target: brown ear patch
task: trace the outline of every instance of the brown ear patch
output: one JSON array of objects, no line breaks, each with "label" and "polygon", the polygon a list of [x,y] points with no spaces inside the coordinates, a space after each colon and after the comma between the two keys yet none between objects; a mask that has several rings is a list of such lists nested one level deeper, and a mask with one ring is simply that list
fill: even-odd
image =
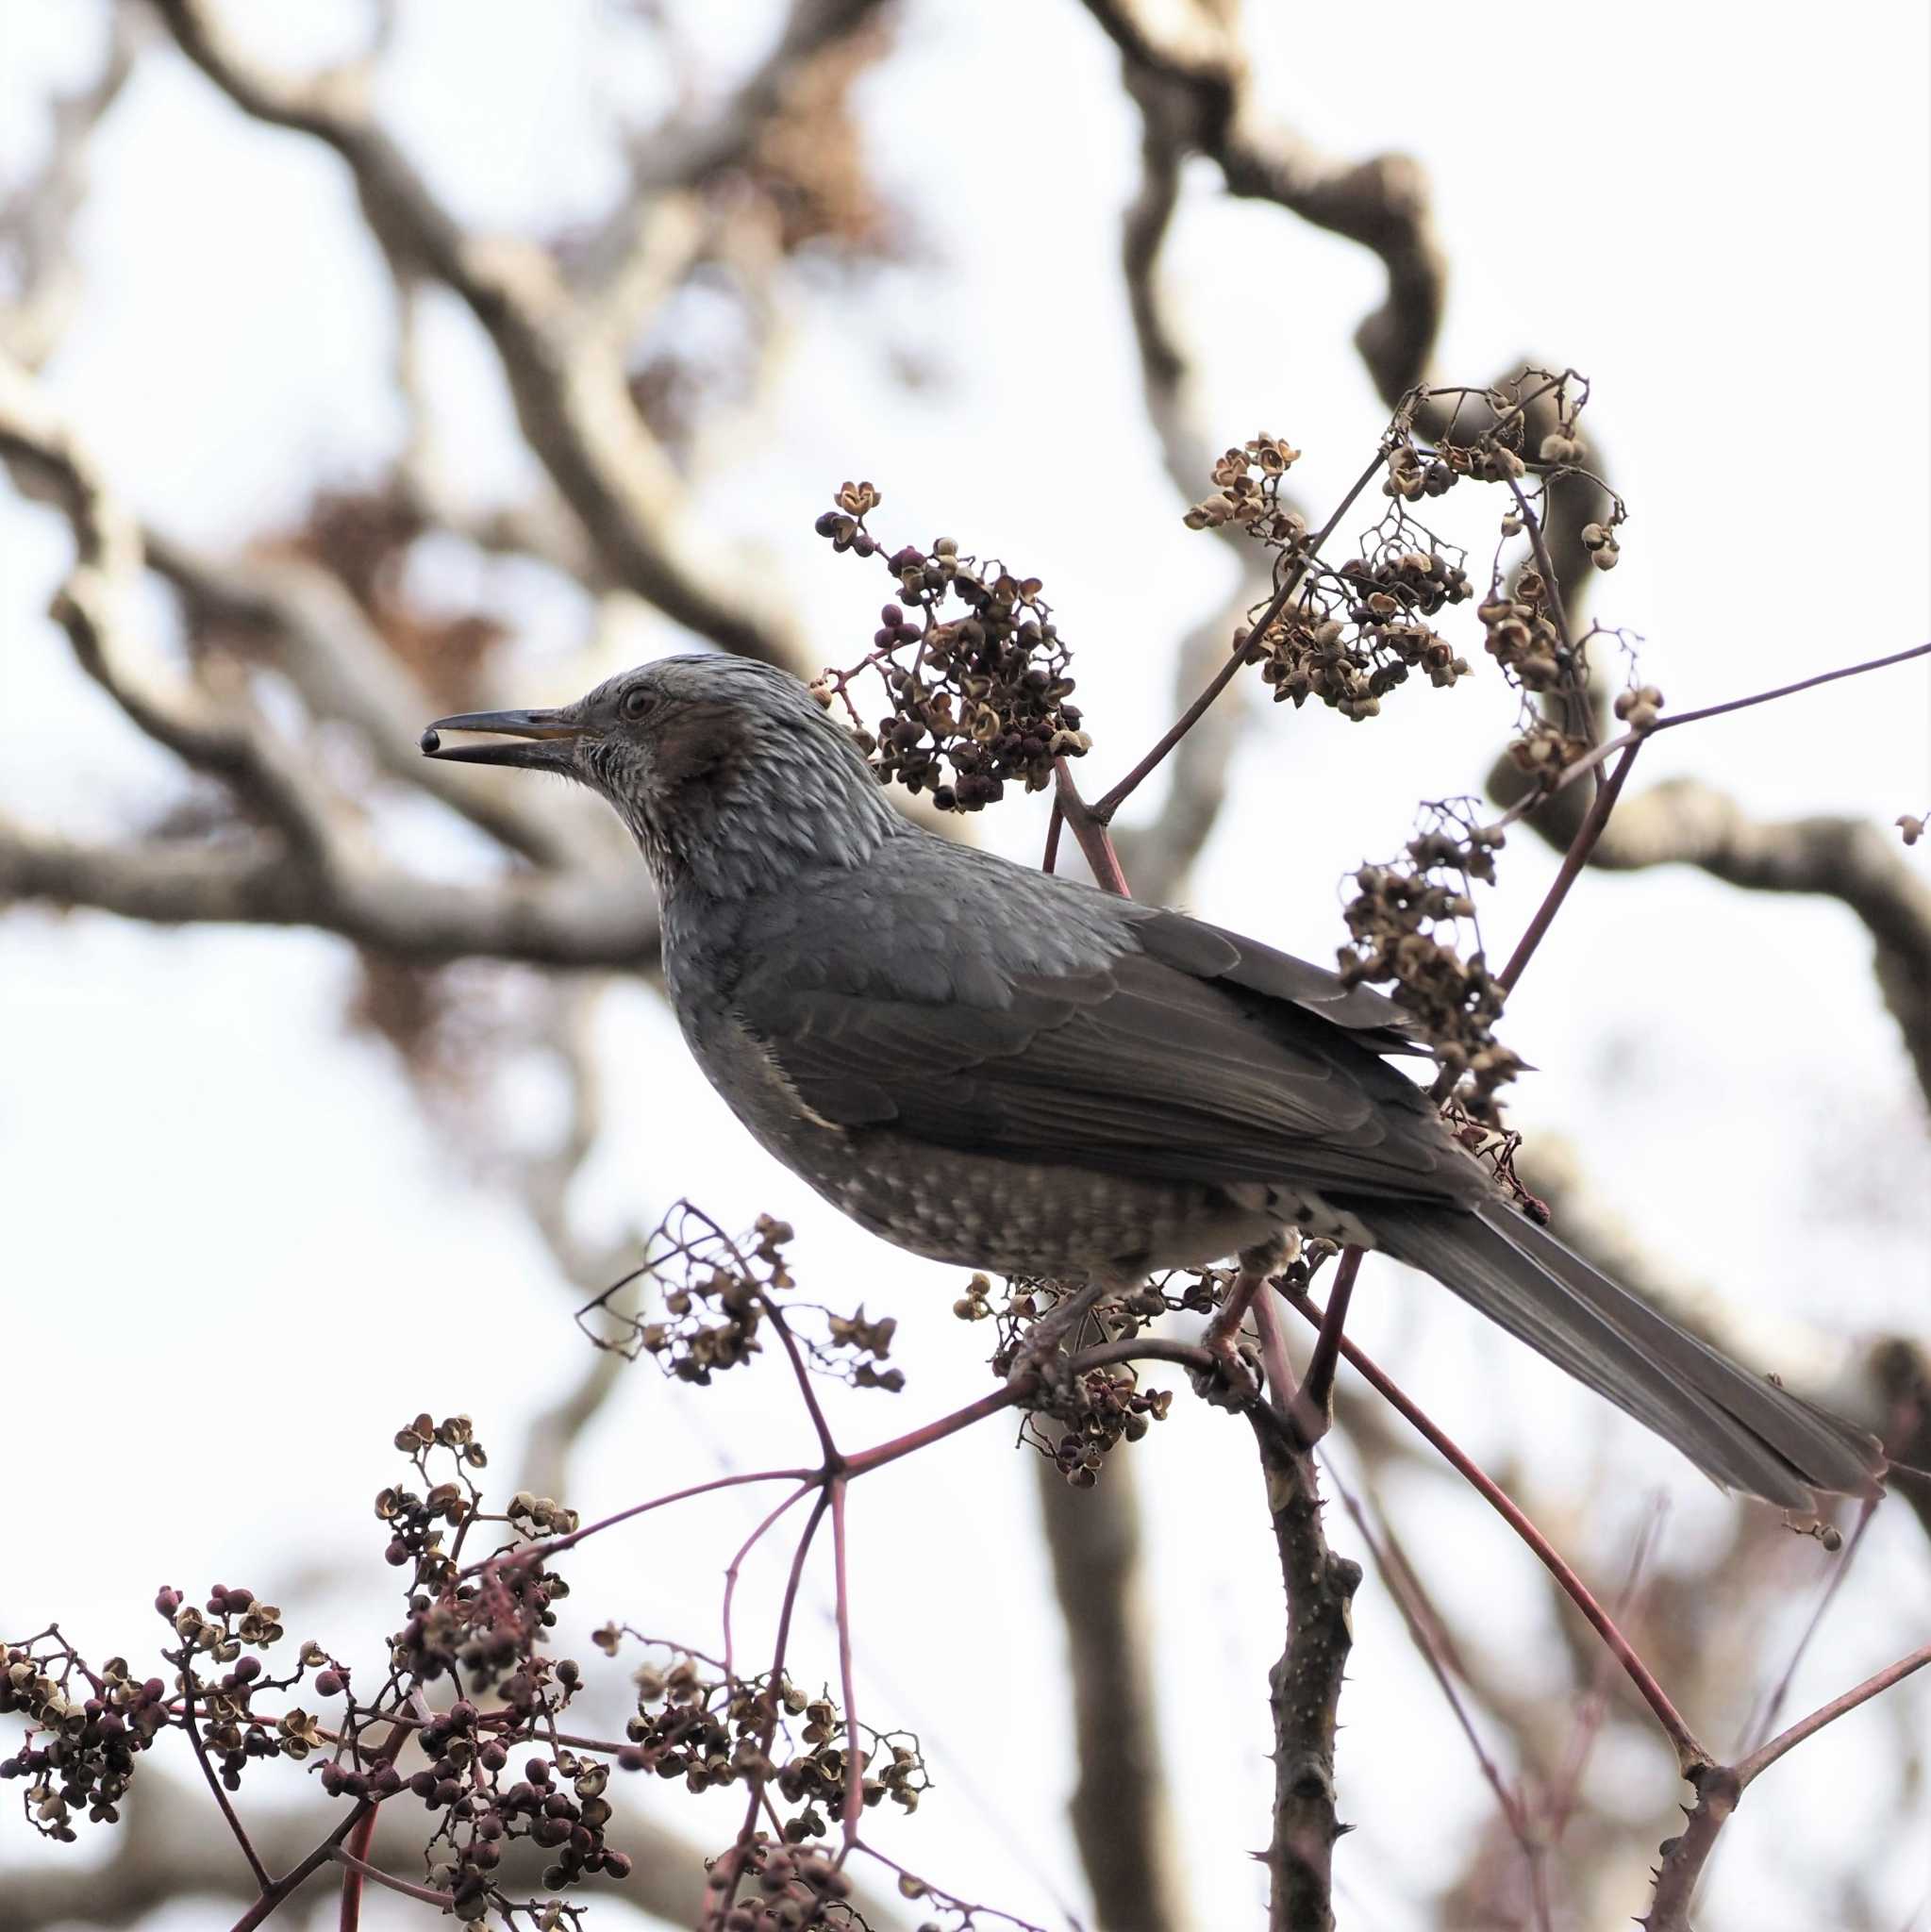
[{"label": "brown ear patch", "polygon": [[699,700],[670,705],[653,734],[650,747],[653,774],[663,791],[674,791],[694,783],[712,783],[729,776],[746,755],[746,736],[741,714],[735,707],[712,701]]}]

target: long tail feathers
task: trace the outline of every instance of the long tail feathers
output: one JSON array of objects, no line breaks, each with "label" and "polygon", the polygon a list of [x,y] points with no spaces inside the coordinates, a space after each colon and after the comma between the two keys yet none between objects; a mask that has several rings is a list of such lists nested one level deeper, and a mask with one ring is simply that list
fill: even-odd
[{"label": "long tail feathers", "polygon": [[1445,1209],[1391,1208],[1376,1204],[1369,1219],[1380,1248],[1435,1277],[1478,1310],[1671,1442],[1722,1485],[1740,1489],[1788,1508],[1812,1511],[1818,1491],[1874,1496],[1887,1464],[1878,1441],[1864,1431],[1734,1363],[1595,1270],[1544,1230],[1500,1204],[1478,1214]]}]

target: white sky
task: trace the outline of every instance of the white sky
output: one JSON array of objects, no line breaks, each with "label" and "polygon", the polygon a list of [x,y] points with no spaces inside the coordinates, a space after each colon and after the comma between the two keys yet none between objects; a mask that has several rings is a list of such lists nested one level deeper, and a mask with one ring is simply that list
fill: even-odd
[{"label": "white sky", "polygon": [[[346,949],[313,934],[169,932],[24,910],[0,923],[0,1263],[8,1282],[8,1459],[40,1499],[0,1559],[0,1632],[60,1618],[86,1648],[141,1654],[155,1584],[248,1581],[311,1630],[373,1658],[390,1618],[327,1580],[380,1568],[366,1499],[394,1473],[388,1436],[415,1408],[469,1410],[508,1474],[524,1424],[582,1359],[547,1257],[510,1208],[457,1173],[382,1051],[343,1029]],[[1928,638],[1926,22],[1922,8],[1839,9],[1749,31],[1730,9],[1473,8],[1320,8],[1254,5],[1253,41],[1271,100],[1308,139],[1348,155],[1403,145],[1426,164],[1454,275],[1439,370],[1479,381],[1524,349],[1590,374],[1593,430],[1635,514],[1596,612],[1645,635],[1644,673],[1687,708]],[[809,534],[827,487],[867,474],[886,491],[881,529],[995,551],[1042,575],[1079,658],[1099,776],[1121,770],[1168,719],[1168,645],[1228,588],[1218,546],[1184,531],[1143,416],[1114,258],[1138,140],[1109,47],[1071,0],[924,1],[861,96],[879,175],[913,219],[914,266],[805,303],[790,377],[695,512],[721,558],[788,591],[829,661],[856,656],[878,587]],[[1569,1136],[1602,1191],[1694,1277],[1842,1333],[1931,1326],[1924,1117],[1854,920],[1832,903],[1756,899],[1674,874],[1585,880],[1511,1007],[1509,1039],[1543,1071],[1518,1089],[1517,1124]],[[315,480],[374,476],[403,429],[387,387],[391,299],[339,166],[308,143],[251,128],[170,58],[147,61],[104,133],[81,232],[89,295],[48,378],[134,504],[177,535],[217,545],[297,511]],[[1080,1885],[1059,1813],[1070,1767],[1028,1467],[987,1432],[866,1482],[854,1506],[862,1708],[925,1732],[941,1789],[890,1845],[933,1877],[1040,1919]],[[1147,1497],[1160,1648],[1195,1719],[1167,1736],[1200,1924],[1252,1923],[1267,1770],[1262,1675],[1278,1643],[1276,1585],[1248,1456],[1222,1419],[1187,1401],[1135,1457]],[[590,1226],[643,1223],[687,1193],[729,1225],[767,1208],[797,1223],[800,1274],[824,1296],[899,1313],[908,1394],[834,1405],[851,1441],[874,1441],[983,1391],[976,1341],[944,1315],[956,1280],[852,1232],[754,1149],[697,1079],[652,998],[623,988],[600,1010],[613,1115],[580,1203]],[[608,58],[599,7],[413,0],[393,55],[383,108],[451,204],[477,225],[548,230],[608,192],[611,104],[659,97],[648,62]],[[1404,839],[1415,799],[1476,790],[1509,708],[1487,675],[1442,695],[1405,689],[1372,731],[1281,710],[1249,740],[1192,901],[1208,915],[1317,958],[1337,942],[1336,878]],[[1382,417],[1347,339],[1381,287],[1373,260],[1266,208],[1229,202],[1198,172],[1168,262],[1199,343],[1207,420],[1230,442],[1267,425],[1304,449],[1303,496],[1321,506],[1359,468]],[[1472,1450],[1501,1455],[1537,1427],[1542,1493],[1604,1465],[1627,1474],[1620,1515],[1563,1532],[1595,1574],[1611,1575],[1654,1490],[1671,1498],[1665,1551],[1722,1534],[1725,1507],[1693,1472],[1417,1282],[1374,1263],[1359,1304],[1359,1336]],[[1485,1809],[1472,1764],[1373,1577],[1362,1592],[1341,1749],[1347,1923],[1404,1932]],[[43,608],[68,553],[57,523],[0,502],[0,808],[80,836],[106,834],[165,791],[170,770],[75,674]],[[1765,816],[1931,807],[1931,674],[1922,664],[1657,741],[1645,775],[1697,773]],[[1860,1758],[1931,1714],[1922,1684],[1820,1739],[1751,1793],[1709,1891],[1712,1930],[1786,1924],[1809,1874],[1841,1869]],[[639,1372],[586,1445],[572,1500],[592,1514],[686,1479],[803,1453],[806,1431],[770,1372],[691,1398]],[[725,1555],[757,1513],[744,1500],[617,1535],[571,1567],[584,1631],[611,1612],[703,1641]],[[1547,1660],[1547,1612],[1526,1552],[1446,1482],[1407,1505],[1429,1580],[1498,1653]],[[1931,1571],[1923,1535],[1896,1509],[1881,1519],[1795,1694],[1815,1703],[1923,1638]],[[514,493],[531,475],[474,325],[444,304],[431,336],[444,454],[480,498]],[[0,28],[0,158],[11,177],[37,152],[47,84],[86,71],[101,10],[75,0],[8,0]],[[452,560],[445,582],[510,610],[533,703],[558,701],[607,672],[584,603],[521,574]],[[1931,1925],[1931,1817],[1921,1795],[1912,1834],[1859,1850],[1881,1924]],[[339,49],[356,9],[285,3],[238,19],[277,58]],[[1511,938],[1546,886],[1554,860],[1519,842],[1483,919]],[[695,30],[707,74],[728,75],[763,6]],[[1029,801],[988,829],[1008,850],[1035,853],[1043,813]],[[1604,1774],[1626,1794],[1665,1789],[1658,1750]],[[896,351],[934,364],[941,382],[907,395],[880,373]],[[642,614],[617,629],[637,657],[679,643]],[[797,1668],[831,1667],[830,1630],[813,1615]],[[1819,1569],[1807,1545],[1790,1558],[1793,1621]],[[0,1866],[35,1851],[0,1824]],[[1721,1740],[1741,1712],[1693,1713]]]}]

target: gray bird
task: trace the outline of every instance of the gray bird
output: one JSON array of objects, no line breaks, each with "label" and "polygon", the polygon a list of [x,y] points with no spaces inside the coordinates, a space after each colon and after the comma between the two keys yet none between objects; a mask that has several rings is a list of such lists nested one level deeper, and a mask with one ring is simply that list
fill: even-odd
[{"label": "gray bird", "polygon": [[[1158,1271],[1263,1251],[1288,1230],[1359,1243],[1422,1270],[1679,1449],[1719,1482],[1806,1512],[1820,1491],[1874,1495],[1886,1460],[1869,1435],[1730,1361],[1591,1268],[1514,1208],[1448,1131],[1425,1093],[1384,1057],[1417,1050],[1400,1008],[1378,993],[1220,927],[1031,869],[927,832],[895,812],[855,743],[795,677],[752,661],[706,655],[663,659],[616,677],[561,709],[476,713],[441,719],[422,738],[429,757],[559,774],[601,791],[635,833],[660,895],[664,983],[690,1047],[709,1080],[762,1146],[847,1215],[906,1250],[960,1267],[1116,1287]],[[485,734],[503,742],[445,746],[443,731]]]}]

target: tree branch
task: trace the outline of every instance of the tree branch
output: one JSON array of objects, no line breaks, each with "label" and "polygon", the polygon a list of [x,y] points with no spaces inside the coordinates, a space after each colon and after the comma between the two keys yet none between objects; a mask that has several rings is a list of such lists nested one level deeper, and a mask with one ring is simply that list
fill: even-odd
[{"label": "tree branch", "polygon": [[1340,1695],[1352,1641],[1351,1604],[1362,1576],[1359,1565],[1328,1550],[1311,1451],[1290,1450],[1256,1417],[1255,1427],[1267,1484],[1267,1497],[1288,1604],[1288,1640],[1269,1677],[1275,1745],[1273,1832],[1266,1857],[1271,1874],[1270,1932],[1333,1932],[1331,1849],[1344,1829],[1337,1813],[1334,1756]]},{"label": "tree branch", "polygon": [[1212,158],[1232,194],[1273,201],[1305,221],[1370,248],[1388,273],[1387,297],[1359,325],[1354,338],[1381,395],[1390,408],[1421,378],[1440,324],[1445,299],[1446,261],[1434,229],[1422,169],[1407,157],[1389,154],[1357,164],[1332,162],[1262,117],[1240,40],[1238,1],[1186,0],[1179,8],[1154,8],[1143,0],[1085,0],[1089,11],[1121,51],[1126,86],[1150,122],[1158,119],[1168,145]]},{"label": "tree branch", "polygon": [[372,119],[359,78],[328,74],[306,80],[276,75],[248,60],[229,41],[208,0],[152,0],[183,53],[241,109],[258,121],[308,136],[332,148],[350,168],[374,234],[399,276],[428,275],[461,299],[490,337],[504,370],[524,436],[583,525],[612,576],[678,624],[727,651],[778,664],[802,664],[802,647],[784,617],[753,609],[691,555],[674,527],[683,489],[668,457],[641,419],[630,397],[621,341],[572,295],[549,257],[532,247],[471,236],[440,206],[400,146]]},{"label": "tree branch", "polygon": [[[1680,777],[1660,784],[1620,806],[1590,855],[1590,865],[1608,871],[1635,871],[1664,864],[1690,864],[1729,884],[1750,891],[1819,894],[1838,899],[1861,920],[1875,944],[1874,968],[1880,992],[1901,1030],[1926,1098],[1931,1100],[1931,888],[1894,841],[1862,819],[1822,816],[1781,822],[1754,821],[1733,799],[1696,779]],[[1558,793],[1528,817],[1538,833],[1559,847],[1569,845],[1584,808],[1574,792]]]},{"label": "tree branch", "polygon": [[1790,1751],[1830,1724],[1931,1663],[1931,1645],[1923,1646],[1809,1714],[1735,1766],[1713,1767],[1698,1780],[1698,1798],[1681,1835],[1664,1843],[1649,1913],[1637,1923],[1647,1932],[1694,1932],[1689,1916],[1695,1890],[1723,1829],[1751,1783]]},{"label": "tree branch", "polygon": [[38,835],[0,820],[0,902],[39,901],[59,908],[90,908],[153,924],[225,924],[311,926],[423,965],[478,956],[548,967],[650,971],[658,958],[657,911],[640,887],[520,873],[485,886],[455,887],[387,867],[337,864],[325,874],[304,873],[262,839],[202,845],[157,840],[112,846],[83,844]]},{"label": "tree branch", "polygon": [[240,712],[218,710],[203,693],[175,681],[129,617],[144,561],[139,530],[37,382],[17,363],[0,354],[0,454],[30,486],[53,498],[69,522],[76,547],[74,565],[55,596],[51,613],[68,634],[77,662],[142,732],[192,768],[219,778],[286,839],[291,854],[307,866],[322,863],[329,842],[325,802],[301,764],[258,722]]}]

